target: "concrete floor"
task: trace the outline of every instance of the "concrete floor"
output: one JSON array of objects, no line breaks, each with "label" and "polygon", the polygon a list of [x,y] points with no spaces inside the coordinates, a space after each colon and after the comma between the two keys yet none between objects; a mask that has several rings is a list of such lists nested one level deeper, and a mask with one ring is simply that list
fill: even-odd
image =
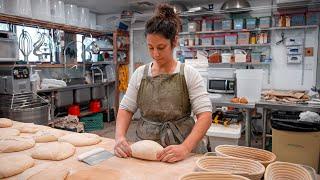
[{"label": "concrete floor", "polygon": [[[115,135],[115,121],[111,121],[113,122],[107,122],[103,125],[105,126],[103,130],[93,131],[91,132],[103,137],[114,139]],[[138,120],[132,120],[127,133],[127,140],[131,142],[134,142],[135,140],[136,134],[135,130],[137,125]],[[261,148],[262,148],[262,138],[261,136],[257,136],[252,134],[252,139],[251,141],[252,147]],[[243,132],[239,141],[239,145],[245,146],[245,135]]]}]

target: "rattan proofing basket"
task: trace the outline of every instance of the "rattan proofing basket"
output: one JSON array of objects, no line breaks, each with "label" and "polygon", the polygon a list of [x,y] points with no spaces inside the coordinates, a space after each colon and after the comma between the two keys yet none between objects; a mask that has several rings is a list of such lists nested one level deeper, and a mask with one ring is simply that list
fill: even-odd
[{"label": "rattan proofing basket", "polygon": [[220,173],[208,172],[193,172],[188,174],[187,174],[181,177],[180,176],[180,180],[250,180],[247,178],[242,176],[229,174]]},{"label": "rattan proofing basket", "polygon": [[266,172],[264,176],[264,179],[267,180],[280,180],[284,179],[293,180],[313,180],[312,175],[303,167],[297,164],[290,163],[284,162],[277,162],[279,161],[272,163],[266,168]]},{"label": "rattan proofing basket", "polygon": [[241,158],[250,159],[258,161],[266,167],[271,163],[275,161],[276,159],[276,155],[273,153],[265,150],[254,148],[241,146],[229,145],[220,145],[215,148],[215,151],[218,156],[227,156]]},{"label": "rattan proofing basket", "polygon": [[257,161],[246,159],[229,157],[209,156],[205,156],[196,161],[196,170],[199,171],[203,171],[221,173],[228,173],[236,175],[240,175],[254,180],[260,180],[263,175],[265,171],[265,167],[260,163]]}]

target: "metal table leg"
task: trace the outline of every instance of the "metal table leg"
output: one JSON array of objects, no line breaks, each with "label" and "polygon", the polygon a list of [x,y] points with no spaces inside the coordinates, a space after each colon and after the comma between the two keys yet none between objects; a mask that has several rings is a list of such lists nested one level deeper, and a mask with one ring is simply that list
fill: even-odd
[{"label": "metal table leg", "polygon": [[266,142],[266,138],[267,122],[267,114],[268,110],[265,108],[263,108],[263,116],[262,114],[263,125],[262,140],[262,149],[265,149]]},{"label": "metal table leg", "polygon": [[246,115],[245,120],[246,127],[245,134],[245,140],[246,146],[250,147],[251,145],[251,109],[245,109],[245,117]]}]

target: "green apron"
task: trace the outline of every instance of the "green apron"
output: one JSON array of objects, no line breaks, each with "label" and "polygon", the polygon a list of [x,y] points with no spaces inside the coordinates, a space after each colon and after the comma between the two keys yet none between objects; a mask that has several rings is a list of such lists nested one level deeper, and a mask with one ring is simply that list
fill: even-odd
[{"label": "green apron", "polygon": [[[190,133],[195,123],[193,118],[191,116],[191,105],[184,73],[184,64],[181,64],[180,69],[180,73],[168,74],[163,74],[153,77],[148,76],[149,64],[147,64],[144,69],[143,76],[139,89],[137,99],[137,104],[141,113],[141,117],[138,123],[136,132],[138,140],[148,139],[149,140],[153,140],[159,143],[164,147],[171,145],[181,144]],[[197,147],[191,152],[200,153],[208,152],[204,141],[200,141]]]}]

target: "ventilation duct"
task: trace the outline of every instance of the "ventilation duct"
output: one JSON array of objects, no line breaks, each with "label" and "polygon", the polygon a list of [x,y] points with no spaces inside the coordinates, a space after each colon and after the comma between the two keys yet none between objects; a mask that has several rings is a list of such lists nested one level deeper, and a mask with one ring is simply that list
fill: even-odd
[{"label": "ventilation duct", "polygon": [[246,0],[228,0],[224,2],[221,8],[221,10],[229,12],[243,12],[250,11],[250,7],[251,7],[249,2]]}]

